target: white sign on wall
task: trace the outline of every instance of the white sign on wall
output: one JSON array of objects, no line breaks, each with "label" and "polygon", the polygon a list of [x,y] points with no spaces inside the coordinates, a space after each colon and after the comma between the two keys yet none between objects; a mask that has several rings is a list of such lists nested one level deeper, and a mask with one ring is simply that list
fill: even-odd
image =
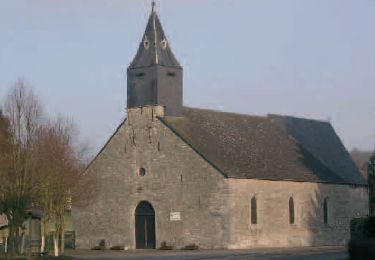
[{"label": "white sign on wall", "polygon": [[179,212],[171,212],[170,215],[170,221],[180,221],[181,219],[181,213]]}]

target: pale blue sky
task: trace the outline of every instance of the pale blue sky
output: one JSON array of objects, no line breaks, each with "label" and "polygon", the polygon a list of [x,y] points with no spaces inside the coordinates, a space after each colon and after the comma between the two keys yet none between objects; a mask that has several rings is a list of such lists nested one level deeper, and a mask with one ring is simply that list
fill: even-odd
[{"label": "pale blue sky", "polygon": [[[270,113],[285,114],[331,121],[347,148],[373,149],[375,142],[375,0],[162,0],[156,2],[158,11],[173,50],[184,68],[184,105],[259,115]],[[91,143],[94,153],[107,140],[125,115],[124,89],[126,85],[125,71],[135,53],[145,27],[151,4],[151,0],[0,0],[0,99],[3,99],[10,85],[19,77],[30,83],[41,97],[47,112],[53,114],[62,113],[73,117],[79,126],[81,138]]]}]

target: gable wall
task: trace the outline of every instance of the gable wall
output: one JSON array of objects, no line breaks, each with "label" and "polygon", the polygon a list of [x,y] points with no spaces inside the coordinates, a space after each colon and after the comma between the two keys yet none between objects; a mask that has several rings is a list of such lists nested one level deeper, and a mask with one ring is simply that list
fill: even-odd
[{"label": "gable wall", "polygon": [[[228,246],[230,248],[268,247],[334,245],[345,245],[349,238],[350,232],[349,228],[351,218],[368,215],[368,196],[366,187],[356,187],[348,185],[325,184],[302,182],[275,181],[242,179],[229,179],[228,181],[231,192],[229,198],[230,226],[229,230],[230,236]],[[250,216],[250,202],[254,194],[257,200],[257,224],[252,226]],[[289,224],[289,199],[292,195],[294,200],[295,210],[295,224]],[[324,225],[323,214],[323,202],[325,197],[328,197],[328,225]]]},{"label": "gable wall", "polygon": [[[98,244],[101,239],[105,239],[108,247],[116,245],[126,246],[130,249],[135,248],[134,210],[140,201],[145,200],[152,204],[156,213],[156,246],[159,247],[162,240],[178,248],[193,242],[204,248],[224,247],[227,240],[227,223],[226,219],[227,199],[227,180],[157,119],[156,115],[163,115],[163,107],[145,107],[128,110],[128,118],[94,162],[88,168],[86,173],[98,178],[96,194],[84,207],[74,207],[72,213],[74,217],[77,238],[76,242],[78,248],[90,248]],[[170,221],[170,212],[181,212],[181,221]],[[142,177],[137,174],[140,167],[144,167],[147,171],[146,176]],[[158,152],[158,141],[161,145]]]}]

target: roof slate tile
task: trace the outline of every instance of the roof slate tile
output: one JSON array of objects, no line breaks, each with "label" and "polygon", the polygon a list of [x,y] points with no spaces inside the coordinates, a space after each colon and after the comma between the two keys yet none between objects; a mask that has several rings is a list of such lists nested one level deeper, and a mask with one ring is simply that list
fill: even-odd
[{"label": "roof slate tile", "polygon": [[179,136],[204,158],[227,177],[278,180],[305,181],[314,182],[340,183],[366,185],[365,181],[356,168],[342,143],[329,123],[312,120],[273,115],[267,117],[253,116],[202,109],[184,107],[182,117],[176,117],[166,116],[159,119]]}]

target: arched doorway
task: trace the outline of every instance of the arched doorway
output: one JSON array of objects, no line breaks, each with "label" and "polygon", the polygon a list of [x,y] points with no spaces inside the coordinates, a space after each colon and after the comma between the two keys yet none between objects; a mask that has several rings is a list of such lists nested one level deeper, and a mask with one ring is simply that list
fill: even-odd
[{"label": "arched doorway", "polygon": [[136,249],[155,249],[155,213],[154,209],[150,203],[146,201],[141,201],[138,205],[135,211],[135,231],[136,245]]}]

